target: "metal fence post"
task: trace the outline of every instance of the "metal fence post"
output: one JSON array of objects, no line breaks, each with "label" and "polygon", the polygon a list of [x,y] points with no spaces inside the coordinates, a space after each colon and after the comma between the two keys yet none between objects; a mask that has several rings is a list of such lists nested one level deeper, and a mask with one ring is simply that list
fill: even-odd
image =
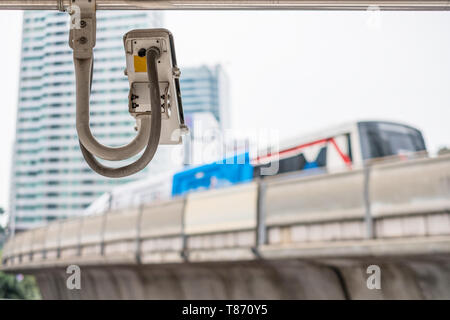
[{"label": "metal fence post", "polygon": [[185,222],[186,210],[187,196],[184,196],[183,199],[182,215],[181,220],[181,231],[182,243],[181,256],[186,263],[188,260],[188,251],[187,240],[187,236],[185,232]]},{"label": "metal fence post", "polygon": [[101,233],[100,238],[101,236],[100,249],[100,253],[103,257],[104,253],[105,243],[105,236],[106,222],[108,213],[112,210],[113,198],[113,194],[111,191],[109,194],[108,203],[108,207],[107,211],[103,212],[103,216],[101,229]]},{"label": "metal fence post", "polygon": [[82,250],[81,242],[82,234],[82,230],[84,222],[85,216],[83,216],[79,219],[81,220],[79,224],[78,236],[77,243],[77,256],[81,256]]},{"label": "metal fence post", "polygon": [[373,217],[371,213],[370,192],[370,179],[371,167],[370,163],[365,162],[363,167],[364,173],[364,183],[363,194],[365,210],[365,215],[364,219],[366,227],[366,238],[370,239],[374,239],[374,234]]},{"label": "metal fence post", "polygon": [[58,220],[60,221],[56,222],[58,224],[58,228],[57,245],[57,259],[60,259],[61,257],[61,240],[62,226],[63,220]]},{"label": "metal fence post", "polygon": [[101,237],[100,244],[100,253],[102,257],[104,255],[105,241],[105,236],[106,222],[108,214],[109,211],[107,211],[102,214],[103,217],[102,218],[101,232],[100,239]]},{"label": "metal fence post", "polygon": [[140,197],[138,211],[138,217],[136,225],[136,238],[135,251],[136,249],[135,256],[137,264],[141,264],[142,263],[141,258],[141,242],[142,244],[141,237],[141,225],[144,208],[144,202],[140,195]]},{"label": "metal fence post", "polygon": [[257,192],[256,219],[256,223],[255,246],[252,250],[257,257],[261,258],[260,252],[259,250],[261,245],[267,244],[267,233],[265,219],[266,214],[265,209],[266,184],[261,178],[257,183]]}]

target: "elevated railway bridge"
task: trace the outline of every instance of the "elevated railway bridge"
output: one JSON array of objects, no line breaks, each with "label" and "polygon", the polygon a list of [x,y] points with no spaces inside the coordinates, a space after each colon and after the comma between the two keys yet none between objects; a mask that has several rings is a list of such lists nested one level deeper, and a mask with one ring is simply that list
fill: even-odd
[{"label": "elevated railway bridge", "polygon": [[[300,177],[290,174],[225,188],[195,193],[168,201],[52,223],[45,227],[18,234],[5,245],[2,260],[4,271],[35,274],[44,298],[71,299],[75,298],[118,299],[137,298],[210,299],[285,298],[382,299],[387,298],[450,299],[450,165],[450,155],[406,161],[381,163],[349,171]],[[66,267],[73,264],[81,266],[82,290],[68,290],[66,286]],[[366,268],[375,264],[381,269],[381,290],[368,289]]]}]

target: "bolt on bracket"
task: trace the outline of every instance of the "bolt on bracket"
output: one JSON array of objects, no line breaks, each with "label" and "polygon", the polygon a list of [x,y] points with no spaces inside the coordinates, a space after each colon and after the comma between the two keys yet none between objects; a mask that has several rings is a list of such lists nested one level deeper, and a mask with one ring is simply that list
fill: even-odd
[{"label": "bolt on bracket", "polygon": [[69,45],[73,50],[74,58],[81,59],[88,59],[92,57],[92,51],[95,46],[96,40],[96,0],[73,0],[67,10],[70,15],[70,22]]}]

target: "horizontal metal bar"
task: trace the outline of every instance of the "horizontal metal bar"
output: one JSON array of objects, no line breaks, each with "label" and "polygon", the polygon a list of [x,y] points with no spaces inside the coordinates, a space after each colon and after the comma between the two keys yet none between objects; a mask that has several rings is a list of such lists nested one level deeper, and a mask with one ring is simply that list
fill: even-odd
[{"label": "horizontal metal bar", "polygon": [[[450,10],[450,0],[441,1],[427,0],[332,0],[325,1],[321,0],[215,0],[104,0],[96,0],[97,10],[250,10],[255,9],[278,10],[366,10],[372,6],[376,6],[381,10],[405,10],[428,11]],[[57,10],[68,7],[72,3],[76,3],[77,0],[0,0],[0,10],[4,9],[19,10]]]}]

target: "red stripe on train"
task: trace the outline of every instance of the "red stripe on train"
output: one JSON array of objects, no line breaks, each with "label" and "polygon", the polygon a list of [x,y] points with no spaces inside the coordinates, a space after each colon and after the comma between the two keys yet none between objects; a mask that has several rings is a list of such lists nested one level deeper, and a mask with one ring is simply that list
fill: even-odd
[{"label": "red stripe on train", "polygon": [[334,147],[338,153],[339,155],[346,164],[347,166],[351,166],[351,160],[348,155],[342,152],[342,151],[337,144],[334,138],[329,138],[325,139],[322,139],[311,142],[297,146],[278,152],[274,153],[270,153],[264,156],[259,156],[256,158],[256,162],[259,163],[263,160],[277,156],[279,157],[284,155],[298,151],[299,151],[304,148],[312,146],[318,144],[330,142]]}]

